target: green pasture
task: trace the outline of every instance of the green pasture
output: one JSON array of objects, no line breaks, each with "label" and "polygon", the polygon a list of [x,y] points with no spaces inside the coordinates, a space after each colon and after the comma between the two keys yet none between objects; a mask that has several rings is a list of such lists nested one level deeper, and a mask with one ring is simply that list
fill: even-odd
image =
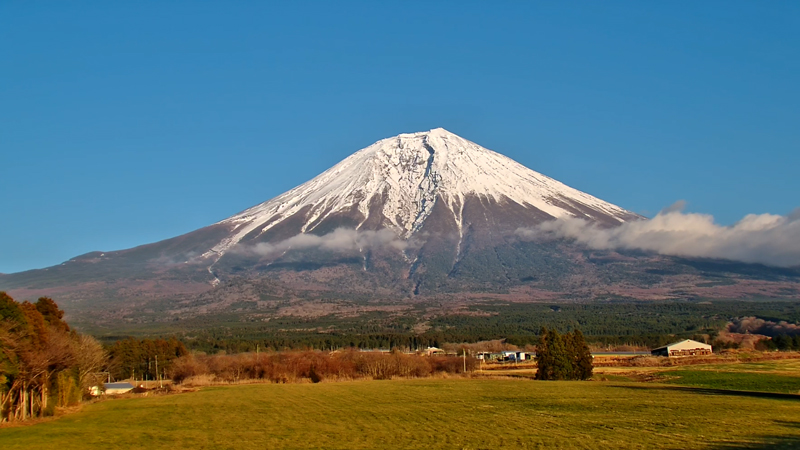
[{"label": "green pasture", "polygon": [[735,372],[719,370],[688,370],[684,369],[665,372],[662,374],[667,377],[664,381],[668,383],[714,389],[721,389],[768,392],[800,394],[800,374],[790,375],[784,374],[749,372]]},{"label": "green pasture", "polygon": [[304,384],[259,384],[204,388],[196,392],[163,396],[112,400],[86,405],[80,412],[33,426],[0,429],[0,449],[80,449],[91,448],[135,449],[261,449],[284,448],[374,449],[390,448],[447,449],[551,448],[584,449],[677,449],[800,448],[800,398],[783,394],[751,394],[659,384],[612,382],[545,382],[522,379],[425,379]]}]

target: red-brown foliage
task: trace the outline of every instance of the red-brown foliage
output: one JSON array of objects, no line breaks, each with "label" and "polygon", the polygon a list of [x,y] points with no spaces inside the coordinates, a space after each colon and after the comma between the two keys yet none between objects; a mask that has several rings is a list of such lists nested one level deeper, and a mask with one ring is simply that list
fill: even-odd
[{"label": "red-brown foliage", "polygon": [[[207,376],[215,382],[238,382],[246,380],[261,380],[279,383],[299,382],[307,380],[312,381],[358,379],[363,378],[380,379],[425,377],[442,372],[455,374],[464,372],[464,360],[459,357],[445,356],[429,357],[417,354],[366,352],[351,350],[342,352],[327,353],[322,351],[254,353],[227,355],[187,355],[174,360],[170,370],[170,375],[175,382],[181,383],[193,377]],[[473,358],[467,358],[466,363],[467,371],[474,370],[477,363]]]}]

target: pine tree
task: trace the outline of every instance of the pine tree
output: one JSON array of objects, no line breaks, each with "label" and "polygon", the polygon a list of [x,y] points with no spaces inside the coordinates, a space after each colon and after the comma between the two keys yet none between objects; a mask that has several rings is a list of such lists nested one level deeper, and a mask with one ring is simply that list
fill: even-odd
[{"label": "pine tree", "polygon": [[537,372],[536,373],[535,379],[540,380],[549,380],[552,372],[552,364],[549,352],[548,351],[548,330],[544,327],[542,327],[539,334],[539,342],[537,346],[536,353]]},{"label": "pine tree", "polygon": [[552,359],[552,377],[549,379],[558,380],[567,380],[572,378],[573,370],[573,365],[571,356],[564,338],[555,330],[548,331],[548,350]]},{"label": "pine tree", "polygon": [[591,377],[593,368],[591,353],[581,332],[577,330],[562,336],[555,330],[547,330],[544,326],[540,332],[540,341],[537,347],[536,360],[538,368],[535,379],[540,380],[584,380]]},{"label": "pine tree", "polygon": [[573,362],[574,370],[573,379],[584,380],[591,378],[593,371],[593,359],[591,352],[586,343],[583,335],[580,330],[574,330],[571,337],[571,343],[573,355]]}]

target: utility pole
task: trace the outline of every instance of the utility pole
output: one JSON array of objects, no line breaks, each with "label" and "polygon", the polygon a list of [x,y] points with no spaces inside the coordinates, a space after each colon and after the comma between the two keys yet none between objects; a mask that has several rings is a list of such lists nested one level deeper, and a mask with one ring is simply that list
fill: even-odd
[{"label": "utility pole", "polygon": [[466,349],[463,349],[463,370],[465,374],[466,372]]},{"label": "utility pole", "polygon": [[155,357],[155,369],[156,373],[159,383],[160,388],[163,388],[163,383],[159,372],[158,371],[158,359],[156,354]]}]

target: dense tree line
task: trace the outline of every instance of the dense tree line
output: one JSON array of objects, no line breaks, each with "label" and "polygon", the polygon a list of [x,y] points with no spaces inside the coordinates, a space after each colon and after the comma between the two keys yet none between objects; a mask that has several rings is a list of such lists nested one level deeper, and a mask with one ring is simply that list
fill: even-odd
[{"label": "dense tree line", "polygon": [[783,351],[800,351],[800,334],[792,336],[787,334],[780,334],[770,339],[764,339],[759,341],[756,345],[756,349],[760,350]]},{"label": "dense tree line", "polygon": [[194,329],[178,335],[190,349],[208,352],[225,351],[229,353],[255,351],[257,347],[276,350],[292,349],[383,348],[397,347],[415,349],[441,345],[446,342],[475,342],[502,339],[516,346],[537,345],[540,327],[556,328],[565,332],[580,328],[589,342],[603,346],[634,345],[654,348],[681,339],[713,333],[724,328],[729,321],[738,317],[755,316],[774,321],[800,322],[800,301],[720,301],[709,302],[676,301],[565,303],[556,304],[487,302],[470,306],[464,313],[443,315],[429,319],[427,332],[415,331],[416,317],[423,315],[424,303],[419,311],[397,316],[366,313],[358,317],[338,317],[334,315],[311,318],[289,316],[279,317],[266,323],[244,324],[239,327],[214,327],[212,323],[205,324],[203,329]]},{"label": "dense tree line", "polygon": [[[231,353],[255,352],[257,348],[274,351],[315,349],[320,350],[332,350],[348,348],[375,349],[379,348],[388,349],[395,347],[414,351],[431,347],[440,347],[446,343],[472,343],[502,339],[508,344],[520,347],[539,344],[539,332],[528,335],[505,335],[498,333],[475,333],[463,332],[457,329],[416,334],[392,334],[386,333],[361,335],[355,334],[321,333],[310,333],[306,332],[290,333],[282,332],[275,335],[264,337],[262,333],[250,334],[246,330],[240,333],[201,331],[192,334],[195,336],[182,338],[188,349],[211,353],[222,352]],[[634,345],[654,348],[671,343],[679,339],[697,337],[696,333],[685,333],[675,334],[648,334],[624,336],[586,336],[588,342],[600,346]]]},{"label": "dense tree line", "polygon": [[593,368],[591,353],[580,330],[576,330],[562,335],[553,329],[542,328],[540,332],[540,341],[536,353],[537,371],[535,379],[540,380],[586,380],[592,376]]},{"label": "dense tree line", "polygon": [[189,353],[183,343],[173,337],[168,339],[137,339],[131,337],[114,342],[109,348],[110,359],[109,370],[114,379],[125,379],[130,378],[146,380],[152,380],[164,378],[174,360]]},{"label": "dense tree line", "polygon": [[36,303],[24,302],[18,303],[4,292],[0,292],[0,421],[24,420],[34,416],[42,416],[52,413],[54,405],[65,406],[78,402],[87,391],[88,387],[97,383],[96,374],[106,365],[106,354],[101,344],[89,336],[81,335],[73,331],[63,319],[64,313],[53,300],[47,297],[39,298]]}]

